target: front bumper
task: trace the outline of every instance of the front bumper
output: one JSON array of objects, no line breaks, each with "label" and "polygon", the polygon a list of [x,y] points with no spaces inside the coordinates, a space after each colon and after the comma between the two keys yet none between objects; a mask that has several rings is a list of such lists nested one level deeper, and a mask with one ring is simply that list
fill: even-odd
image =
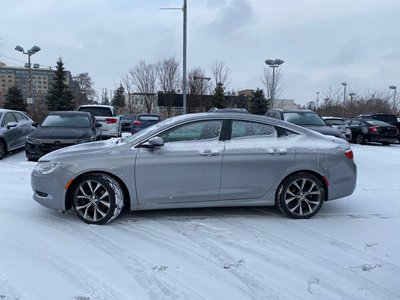
[{"label": "front bumper", "polygon": [[69,181],[75,177],[74,174],[60,167],[53,172],[49,174],[41,174],[34,170],[31,175],[31,185],[33,192],[33,199],[45,207],[62,211],[66,211],[66,186]]}]

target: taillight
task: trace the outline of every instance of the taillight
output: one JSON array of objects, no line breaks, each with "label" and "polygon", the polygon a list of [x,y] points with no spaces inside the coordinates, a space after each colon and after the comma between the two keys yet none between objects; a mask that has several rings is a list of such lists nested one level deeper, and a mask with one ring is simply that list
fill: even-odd
[{"label": "taillight", "polygon": [[378,130],[379,126],[372,126],[374,127],[369,127],[369,131],[372,133],[378,133]]},{"label": "taillight", "polygon": [[142,122],[140,121],[134,121],[133,124],[134,126],[138,126],[141,125]]},{"label": "taillight", "polygon": [[117,123],[117,119],[115,118],[106,118],[105,121],[106,124],[113,124]]},{"label": "taillight", "polygon": [[354,155],[352,150],[350,149],[345,152],[345,156],[349,159],[352,160],[354,159]]}]

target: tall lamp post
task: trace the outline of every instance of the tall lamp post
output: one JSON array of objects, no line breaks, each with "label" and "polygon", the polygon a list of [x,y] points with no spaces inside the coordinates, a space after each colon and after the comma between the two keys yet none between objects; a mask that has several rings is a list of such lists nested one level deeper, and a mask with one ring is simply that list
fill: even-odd
[{"label": "tall lamp post", "polygon": [[344,105],[346,102],[346,93],[347,83],[346,82],[342,82],[341,84],[344,88],[343,103]]},{"label": "tall lamp post", "polygon": [[394,91],[393,96],[393,107],[392,109],[393,113],[397,113],[396,97],[396,95],[397,87],[393,85],[388,87],[390,88],[388,89],[392,89]]},{"label": "tall lamp post", "polygon": [[30,59],[31,55],[32,55],[40,51],[41,49],[41,48],[37,46],[33,46],[32,48],[25,52],[23,48],[22,47],[17,45],[15,48],[15,50],[27,55],[28,57],[28,63],[29,81],[29,93],[27,98],[27,102],[28,104],[32,104],[33,103],[32,94],[32,79],[31,64]]},{"label": "tall lamp post", "polygon": [[187,0],[183,0],[183,7],[181,8],[159,8],[162,10],[182,10],[183,14],[183,114],[186,114],[187,110],[187,83],[186,72],[187,66],[186,68],[187,60],[186,62],[187,56]]},{"label": "tall lamp post", "polygon": [[272,80],[271,97],[272,107],[273,107],[275,95],[276,82],[275,81],[275,69],[285,62],[284,61],[280,59],[276,59],[272,60],[273,59],[268,59],[266,60],[265,61],[266,65],[267,65],[272,68]]},{"label": "tall lamp post", "polygon": [[353,99],[356,95],[356,93],[352,92],[350,94],[349,92],[350,100],[351,105],[353,103]]},{"label": "tall lamp post", "polygon": [[316,97],[317,111],[319,108],[319,91],[317,91],[316,93]]},{"label": "tall lamp post", "polygon": [[200,109],[201,107],[203,109],[202,105],[202,101],[203,87],[203,81],[205,80],[210,81],[211,79],[210,77],[194,76],[193,79],[196,80],[200,80]]}]

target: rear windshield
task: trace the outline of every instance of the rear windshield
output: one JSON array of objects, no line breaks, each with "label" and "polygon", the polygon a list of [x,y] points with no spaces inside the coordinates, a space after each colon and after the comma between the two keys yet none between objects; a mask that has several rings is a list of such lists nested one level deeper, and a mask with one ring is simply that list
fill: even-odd
[{"label": "rear windshield", "polygon": [[342,125],[346,125],[345,121],[342,119],[325,119],[325,122],[330,125],[335,125],[337,126]]},{"label": "rear windshield", "polygon": [[387,126],[391,124],[388,124],[382,121],[378,120],[368,120],[368,123],[372,125],[379,126]]},{"label": "rear windshield", "polygon": [[311,125],[322,126],[326,126],[326,124],[317,114],[310,112],[284,112],[283,115],[285,121],[296,124],[297,125]]},{"label": "rear windshield", "polygon": [[80,111],[90,112],[93,116],[104,116],[109,117],[113,116],[112,110],[110,108],[104,107],[80,107],[79,110]]},{"label": "rear windshield", "polygon": [[89,116],[73,115],[48,115],[42,123],[42,127],[77,127],[75,128],[82,127],[90,127],[90,121],[88,117]]},{"label": "rear windshield", "polygon": [[140,116],[139,115],[138,120],[145,121],[159,121],[161,120],[160,116],[154,116],[146,115],[144,116]]}]

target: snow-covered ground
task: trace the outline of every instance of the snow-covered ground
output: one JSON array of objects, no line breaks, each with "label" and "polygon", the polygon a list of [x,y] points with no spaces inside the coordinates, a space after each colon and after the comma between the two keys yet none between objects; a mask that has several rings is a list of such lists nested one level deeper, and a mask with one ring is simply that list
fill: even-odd
[{"label": "snow-covered ground", "polygon": [[71,212],[64,214],[45,208],[33,201],[30,183],[30,173],[35,163],[27,162],[23,152],[13,154],[0,161],[0,299],[58,299],[90,300],[95,299],[346,299],[400,299],[400,145],[382,146],[366,146],[352,145],[358,167],[358,186],[353,196],[326,203],[318,215],[309,220],[293,220],[285,218],[274,208],[263,207],[156,211],[124,213],[112,223],[104,226],[90,226],[83,223]]}]

